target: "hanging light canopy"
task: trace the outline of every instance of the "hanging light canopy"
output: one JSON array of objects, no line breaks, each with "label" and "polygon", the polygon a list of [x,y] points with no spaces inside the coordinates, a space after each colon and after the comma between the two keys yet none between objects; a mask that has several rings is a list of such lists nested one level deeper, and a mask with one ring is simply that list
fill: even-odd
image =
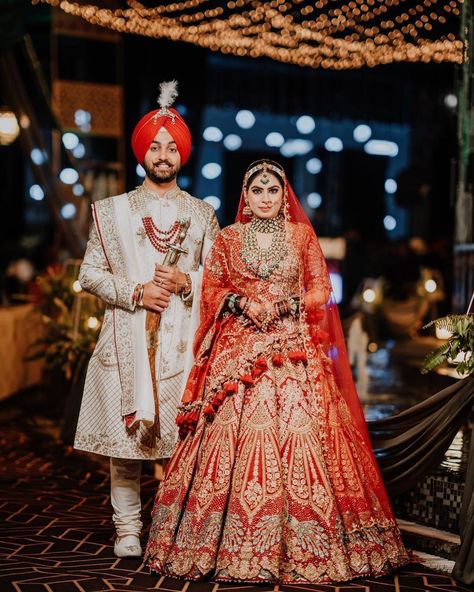
[{"label": "hanging light canopy", "polygon": [[32,0],[34,4],[42,2],[58,7],[67,13],[80,17],[92,24],[123,32],[192,43],[212,50],[239,56],[266,57],[283,62],[316,68],[337,69],[350,69],[399,62],[462,62],[465,49],[458,35],[460,16],[463,0],[316,0],[273,0],[269,1],[249,0],[228,0],[224,2],[209,2],[205,0],[188,0],[173,2],[142,2],[131,0],[125,2],[127,8],[107,9],[104,1],[96,0],[83,4],[66,0]]},{"label": "hanging light canopy", "polygon": [[6,107],[2,107],[0,110],[0,145],[5,146],[10,144],[18,137],[20,130],[19,124],[17,119],[15,115],[11,110]]}]

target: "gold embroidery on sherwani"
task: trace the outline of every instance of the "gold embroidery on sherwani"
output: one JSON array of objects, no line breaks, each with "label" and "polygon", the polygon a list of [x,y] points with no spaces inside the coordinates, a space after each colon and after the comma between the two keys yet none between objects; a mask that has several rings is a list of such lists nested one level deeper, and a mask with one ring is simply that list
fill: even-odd
[{"label": "gold embroidery on sherwani", "polygon": [[[115,219],[115,203],[119,200],[128,207],[127,195],[104,199],[95,204],[98,224],[92,227],[87,249],[81,269],[81,286],[101,298],[107,303],[105,319],[97,345],[89,364],[81,409],[75,441],[75,448],[109,456],[134,459],[152,459],[170,456],[176,442],[177,432],[174,420],[177,405],[182,394],[184,357],[187,349],[182,344],[189,343],[187,327],[191,313],[189,306],[177,298],[174,305],[178,312],[178,322],[168,322],[170,338],[165,339],[170,349],[162,352],[160,396],[166,401],[168,422],[160,440],[154,428],[141,425],[132,429],[125,428],[122,414],[135,411],[134,374],[132,331],[130,327],[130,317],[135,314],[132,296],[136,282],[127,279],[124,251]],[[198,269],[218,231],[217,219],[211,205],[182,192],[182,198],[187,212],[192,219],[188,244],[190,253],[183,262],[185,270],[198,275]],[[146,262],[151,279],[155,261],[146,254],[146,241],[133,233],[141,264]],[[141,221],[132,199],[130,215],[130,227],[136,230],[140,227]],[[170,193],[169,206],[173,201]]]},{"label": "gold embroidery on sherwani", "polygon": [[112,200],[102,200],[94,203],[95,219],[97,231],[100,235],[100,239],[108,260],[112,266],[111,272],[119,281],[114,281],[118,295],[118,307],[113,308],[114,322],[114,340],[119,366],[121,389],[121,412],[124,416],[134,411],[134,369],[130,319],[131,311],[120,308],[120,302],[131,300],[132,281],[120,281],[120,278],[128,277],[119,237],[116,231],[116,226],[114,208]]},{"label": "gold embroidery on sherwani", "polygon": [[[289,317],[279,320],[266,331],[259,331],[249,323],[222,311],[221,301],[212,303],[216,310],[214,321],[223,320],[212,347],[212,332],[203,327],[200,351],[209,352],[209,369],[204,383],[203,406],[210,404],[226,384],[237,382],[238,390],[226,398],[209,423],[202,412],[194,434],[190,433],[177,445],[157,495],[147,551],[149,567],[163,574],[195,580],[211,574],[215,580],[272,581],[293,583],[341,581],[365,574],[376,575],[407,560],[394,517],[378,500],[380,479],[369,451],[350,414],[334,380],[331,362],[321,345],[314,345],[302,330],[299,318]],[[228,292],[258,297],[263,301],[275,302],[317,286],[329,290],[323,257],[316,243],[309,242],[304,225],[289,225],[288,253],[267,280],[251,274],[240,257],[242,230],[238,223],[221,232],[206,263],[210,281],[215,284],[215,295],[224,284]],[[307,351],[307,364],[289,360],[290,351]],[[307,267],[307,285],[301,286],[300,262]],[[257,377],[251,373],[258,359],[264,359]],[[277,364],[271,361],[274,353],[282,354]]]}]

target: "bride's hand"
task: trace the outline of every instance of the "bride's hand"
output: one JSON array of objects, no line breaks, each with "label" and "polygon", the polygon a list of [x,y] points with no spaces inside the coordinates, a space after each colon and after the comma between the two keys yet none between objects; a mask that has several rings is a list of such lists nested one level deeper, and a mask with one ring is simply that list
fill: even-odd
[{"label": "bride's hand", "polygon": [[261,322],[260,317],[264,306],[260,303],[253,301],[252,300],[245,310],[245,315],[259,328],[261,328]]},{"label": "bride's hand", "polygon": [[270,302],[266,303],[262,305],[262,310],[260,314],[260,318],[262,322],[269,324],[274,321],[277,317],[274,304]]}]

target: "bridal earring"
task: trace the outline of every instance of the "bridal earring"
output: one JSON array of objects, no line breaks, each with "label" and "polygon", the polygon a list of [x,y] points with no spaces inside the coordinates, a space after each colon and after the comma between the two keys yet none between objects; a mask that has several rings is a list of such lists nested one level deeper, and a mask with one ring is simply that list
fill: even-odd
[{"label": "bridal earring", "polygon": [[248,203],[247,199],[245,199],[245,205],[242,211],[243,215],[250,217],[254,214],[253,213]]}]

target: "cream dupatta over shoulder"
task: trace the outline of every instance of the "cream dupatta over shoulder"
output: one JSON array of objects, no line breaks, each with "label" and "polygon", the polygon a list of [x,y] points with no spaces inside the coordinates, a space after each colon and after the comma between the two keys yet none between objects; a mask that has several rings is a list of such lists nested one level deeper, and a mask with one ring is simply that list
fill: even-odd
[{"label": "cream dupatta over shoulder", "polygon": [[[102,200],[93,205],[94,222],[79,278],[82,288],[100,297],[107,305],[104,321],[96,347],[89,364],[75,442],[78,449],[121,458],[149,459],[169,456],[176,440],[176,408],[193,361],[192,342],[199,319],[200,268],[218,232],[218,224],[212,206],[177,189],[158,199],[141,187],[133,192]],[[188,252],[179,260],[179,268],[191,274],[193,286],[192,293],[186,301],[177,296],[172,296],[168,309],[163,313],[160,326],[159,345],[156,359],[159,400],[160,437],[154,417],[155,413],[151,379],[146,348],[145,323],[146,311],[134,307],[132,296],[136,283],[149,281],[153,275],[154,265],[163,261],[163,255],[155,250],[142,230],[143,203],[160,228],[168,228],[175,220],[179,212],[192,220],[183,246]],[[135,413],[136,420],[130,428],[125,428],[123,416]]]}]

